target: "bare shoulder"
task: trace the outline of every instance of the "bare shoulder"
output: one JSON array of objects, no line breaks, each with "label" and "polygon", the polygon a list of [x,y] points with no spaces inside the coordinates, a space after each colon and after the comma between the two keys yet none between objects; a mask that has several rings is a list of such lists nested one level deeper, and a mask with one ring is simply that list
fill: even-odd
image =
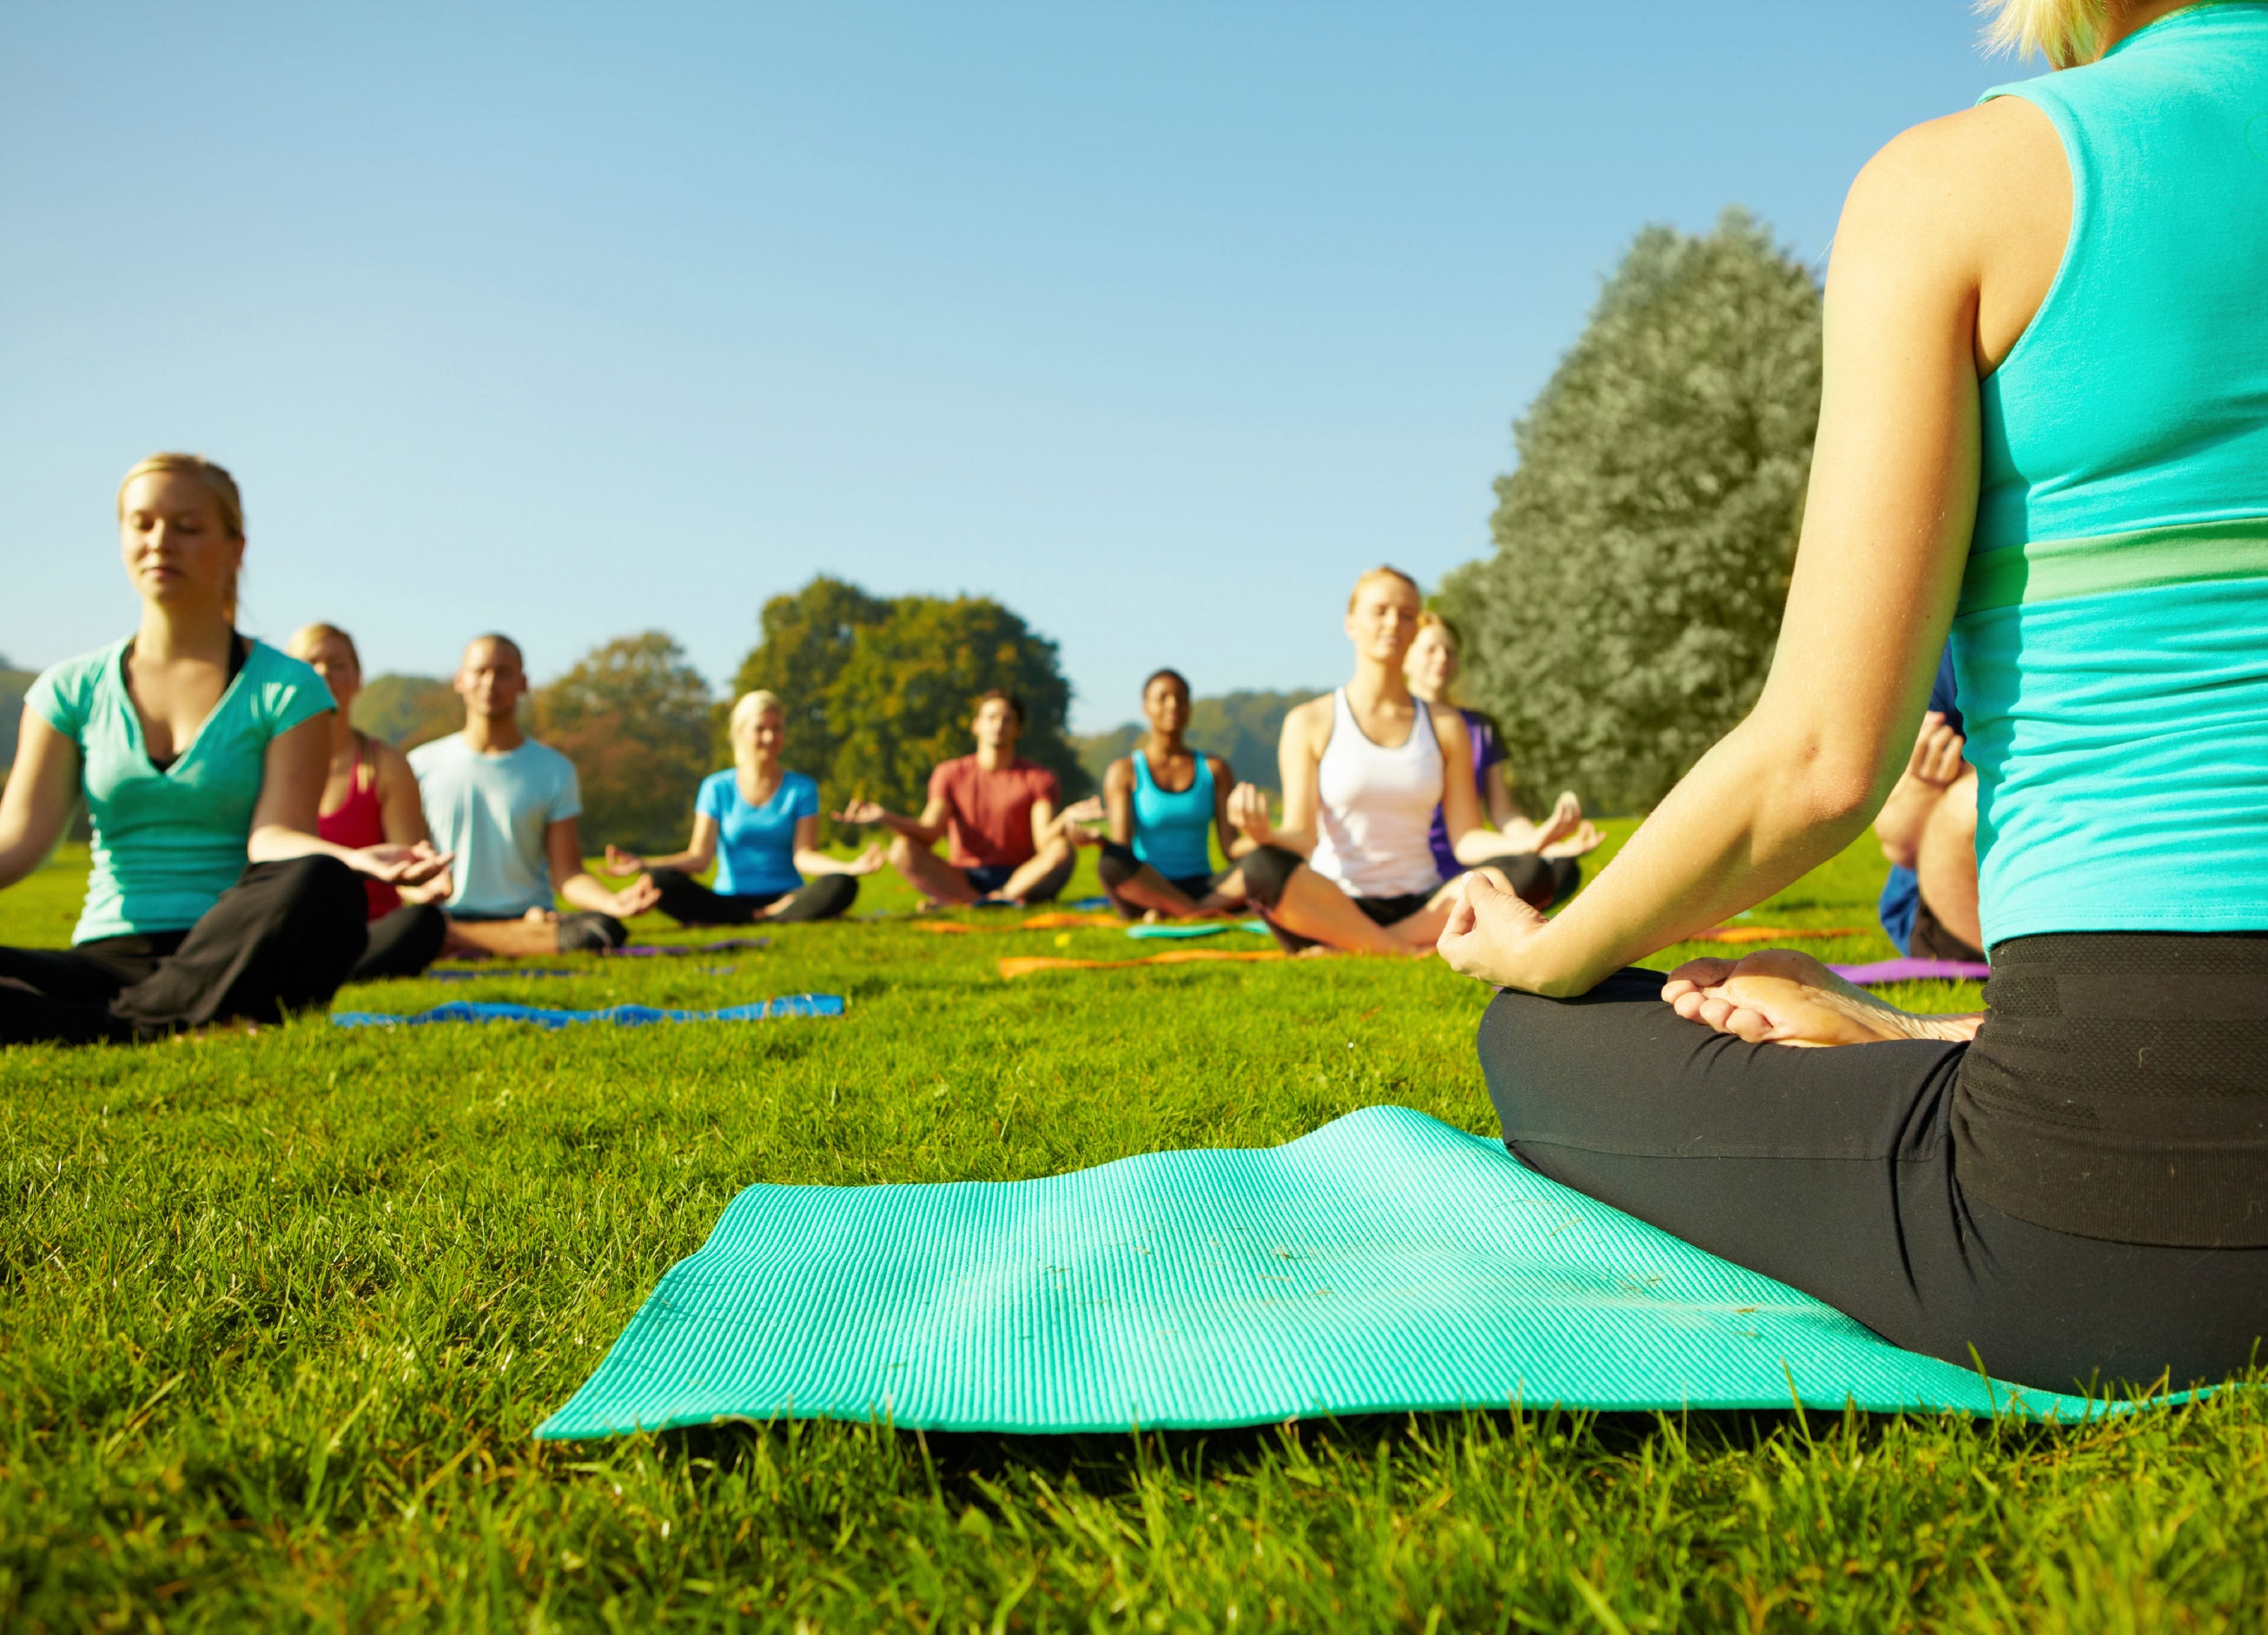
[{"label": "bare shoulder", "polygon": [[1130,755],[1112,761],[1106,770],[1104,786],[1106,792],[1114,792],[1129,788],[1132,785],[1135,775],[1132,758]]},{"label": "bare shoulder", "polygon": [[375,777],[382,786],[391,786],[401,780],[415,782],[414,771],[405,753],[383,739],[367,738]]},{"label": "bare shoulder", "polygon": [[[1837,246],[1854,232],[1897,235],[1926,228],[1936,239],[1960,239],[2058,215],[2069,218],[2070,174],[2059,136],[2044,112],[2022,97],[2005,96],[1908,129],[1886,144],[1862,168],[1847,195]],[[1899,247],[1909,254],[1922,247],[1909,239]]]},{"label": "bare shoulder", "polygon": [[1453,705],[1435,703],[1426,705],[1437,740],[1447,749],[1465,745],[1469,740],[1469,731],[1462,712]]},{"label": "bare shoulder", "polygon": [[1333,720],[1333,695],[1326,694],[1293,707],[1285,715],[1283,730],[1284,740],[1288,743],[1296,741],[1318,748],[1328,740]]},{"label": "bare shoulder", "polygon": [[1233,784],[1234,777],[1233,768],[1226,758],[1218,755],[1207,755],[1205,760],[1218,788],[1226,788]]}]

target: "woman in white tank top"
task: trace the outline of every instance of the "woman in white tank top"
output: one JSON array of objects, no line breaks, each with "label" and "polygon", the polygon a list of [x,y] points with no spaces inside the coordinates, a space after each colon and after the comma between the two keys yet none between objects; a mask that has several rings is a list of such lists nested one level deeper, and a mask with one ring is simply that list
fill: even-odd
[{"label": "woman in white tank top", "polygon": [[1555,884],[1550,869],[1535,857],[1500,858],[1498,838],[1482,826],[1466,724],[1454,707],[1429,705],[1412,697],[1403,675],[1403,658],[1417,631],[1421,603],[1417,583],[1395,569],[1378,567],[1360,577],[1351,597],[1344,627],[1356,649],[1356,674],[1344,689],[1297,707],[1285,719],[1278,750],[1285,804],[1281,821],[1271,821],[1264,792],[1240,784],[1230,798],[1230,816],[1257,848],[1241,859],[1244,889],[1288,947],[1317,945],[1354,951],[1422,955],[1432,952],[1457,891],[1441,880],[1429,836],[1437,806],[1461,861],[1491,871],[1506,890],[1548,907]]}]

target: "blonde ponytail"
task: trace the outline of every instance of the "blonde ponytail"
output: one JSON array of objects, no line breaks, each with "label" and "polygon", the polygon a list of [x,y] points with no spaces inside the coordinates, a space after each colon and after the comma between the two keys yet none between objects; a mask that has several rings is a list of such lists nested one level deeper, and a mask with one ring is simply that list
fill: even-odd
[{"label": "blonde ponytail", "polygon": [[1984,36],[1990,47],[2021,55],[2037,52],[2056,70],[2093,61],[2099,54],[2110,18],[2110,0],[1979,0],[1978,9],[1990,17]]}]

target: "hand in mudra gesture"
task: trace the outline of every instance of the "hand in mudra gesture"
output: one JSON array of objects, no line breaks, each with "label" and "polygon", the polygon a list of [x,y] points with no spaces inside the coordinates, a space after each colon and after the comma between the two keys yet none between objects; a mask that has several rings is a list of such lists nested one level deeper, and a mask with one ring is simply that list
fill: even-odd
[{"label": "hand in mudra gesture", "polygon": [[886,810],[880,803],[869,799],[853,799],[846,803],[843,810],[832,814],[835,820],[853,826],[869,826],[880,822],[887,814]]},{"label": "hand in mudra gesture", "polygon": [[1236,784],[1229,795],[1228,812],[1232,825],[1260,843],[1269,843],[1274,834],[1267,794],[1255,784],[1246,782]]},{"label": "hand in mudra gesture", "polygon": [[642,856],[623,851],[610,843],[605,848],[606,872],[615,876],[640,874],[646,871],[647,864]]}]

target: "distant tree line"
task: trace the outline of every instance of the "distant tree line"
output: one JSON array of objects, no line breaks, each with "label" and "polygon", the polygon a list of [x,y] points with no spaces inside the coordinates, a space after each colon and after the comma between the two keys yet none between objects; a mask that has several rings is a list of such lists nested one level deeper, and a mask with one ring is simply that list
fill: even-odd
[{"label": "distant tree line", "polygon": [[[1057,772],[1071,799],[1095,787],[1064,730],[1070,695],[1054,644],[997,601],[983,598],[876,597],[850,584],[821,575],[796,593],[768,600],[759,615],[759,641],[740,667],[732,693],[766,689],[780,696],[788,713],[784,764],[815,777],[827,810],[836,810],[856,792],[900,811],[919,811],[934,763],[971,750],[968,729],[974,698],[996,686],[1017,692],[1029,712],[1020,753]],[[655,850],[683,843],[699,779],[732,761],[725,725],[730,700],[718,700],[671,637],[655,630],[604,643],[529,696],[527,729],[575,760],[583,787],[585,843]],[[386,674],[371,679],[356,703],[356,725],[405,748],[459,729],[463,708],[446,679]]]},{"label": "distant tree line", "polygon": [[[1466,700],[1496,718],[1523,791],[1574,787],[1596,808],[1648,807],[1754,703],[1772,657],[1801,514],[1821,391],[1821,295],[1815,276],[1737,207],[1701,236],[1652,226],[1639,234],[1603,289],[1586,328],[1513,431],[1517,468],[1497,481],[1493,554],[1450,573],[1435,600],[1464,630]],[[828,810],[859,792],[901,811],[919,810],[932,766],[967,750],[969,702],[994,686],[1018,692],[1028,709],[1021,753],[1057,772],[1069,799],[1090,792],[1144,730],[1135,723],[1073,740],[1057,646],[996,600],[979,597],[879,596],[823,575],[762,607],[757,642],[734,676],[734,693],[762,688],[779,694],[787,709],[786,764],[816,777]],[[652,630],[603,644],[530,696],[529,727],[571,755],[583,775],[585,842],[659,849],[683,839],[699,777],[729,761],[725,711],[671,637]],[[1189,738],[1265,788],[1276,785],[1276,740],[1286,711],[1312,693],[1243,691],[1196,700]],[[456,730],[462,710],[446,680],[384,674],[371,679],[356,704],[357,725],[403,747]],[[0,767],[11,762],[26,673],[0,663]]]},{"label": "distant tree line", "polygon": [[[1279,793],[1277,754],[1283,720],[1291,709],[1328,689],[1307,689],[1285,691],[1241,690],[1193,699],[1186,740],[1194,748],[1227,760],[1239,779]],[[1146,725],[1130,722],[1104,732],[1071,740],[1088,777],[1099,786],[1110,762],[1130,754],[1146,733]]]}]

